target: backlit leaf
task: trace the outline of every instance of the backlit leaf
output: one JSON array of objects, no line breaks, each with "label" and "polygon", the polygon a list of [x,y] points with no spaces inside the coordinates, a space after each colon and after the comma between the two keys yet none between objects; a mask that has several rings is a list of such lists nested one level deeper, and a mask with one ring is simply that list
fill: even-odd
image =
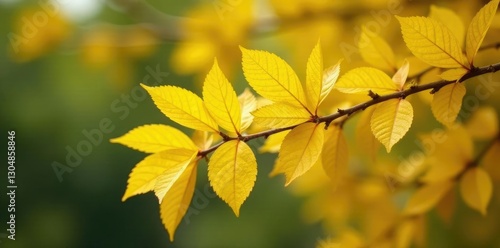
[{"label": "backlit leaf", "polygon": [[395,17],[399,20],[404,40],[407,46],[414,55],[428,64],[438,67],[444,68],[469,67],[465,57],[463,54],[456,37],[452,34],[450,30],[440,22],[430,18],[424,17],[400,17]]},{"label": "backlit leaf", "polygon": [[258,109],[251,114],[254,116],[254,121],[256,124],[272,128],[286,127],[295,125],[303,123],[311,119],[310,113],[303,108],[298,107],[289,105],[284,103],[273,103],[275,104],[268,105]]},{"label": "backlit leaf", "polygon": [[250,91],[249,88],[245,89],[243,93],[238,96],[238,100],[240,105],[241,111],[241,132],[245,131],[252,123],[254,118],[252,114],[250,113],[252,112],[256,109],[257,105],[257,101],[255,97]]},{"label": "backlit leaf", "polygon": [[305,91],[309,104],[309,109],[315,111],[319,105],[320,98],[322,90],[323,76],[323,60],[321,46],[319,40],[311,53],[309,58],[307,62],[306,77]]},{"label": "backlit leaf", "polygon": [[324,70],[323,74],[321,91],[319,104],[321,104],[329,94],[334,87],[335,83],[336,83],[339,76],[340,70],[340,65],[342,61],[341,59],[338,63]]},{"label": "backlit leaf", "polygon": [[393,76],[392,79],[395,84],[396,84],[399,90],[404,90],[404,86],[408,77],[409,69],[409,61],[405,59],[402,66],[401,66]]},{"label": "backlit leaf", "polygon": [[461,108],[462,100],[466,93],[466,87],[461,83],[454,83],[445,86],[435,93],[431,104],[431,108],[432,112],[437,120],[444,125],[449,126],[454,123],[457,116]]},{"label": "backlit leaf", "polygon": [[155,153],[170,149],[182,148],[194,150],[198,149],[191,140],[182,132],[170,126],[159,124],[152,124],[150,125],[146,125],[135,128],[124,135],[110,140],[113,143],[118,143],[137,150],[148,153]]},{"label": "backlit leaf", "polygon": [[206,77],[203,87],[203,99],[206,107],[219,126],[228,131],[240,133],[241,129],[241,111],[237,96],[232,86],[222,72],[217,63],[216,59],[212,68]]},{"label": "backlit leaf", "polygon": [[239,215],[239,211],[241,206],[248,196],[253,188],[256,179],[257,171],[257,166],[255,157],[249,146],[244,142],[237,140],[233,140],[225,143],[218,148],[210,158],[208,166],[208,175],[210,183],[217,195],[227,203],[233,210],[237,217]]},{"label": "backlit leaf", "polygon": [[461,18],[452,10],[434,5],[431,4],[429,17],[440,22],[449,29],[455,37],[457,41],[460,48],[462,48],[464,43],[465,35],[465,27]]},{"label": "backlit leaf", "polygon": [[290,184],[293,180],[307,172],[317,161],[320,157],[323,145],[324,137],[324,124],[309,123],[305,123],[293,129],[285,138],[282,145],[274,171],[276,173],[284,173],[286,177],[286,186]]},{"label": "backlit leaf", "polygon": [[474,138],[483,140],[492,138],[499,134],[499,126],[498,115],[494,107],[488,106],[484,106],[486,107],[481,107],[474,111],[471,118],[466,122],[466,128],[469,134]]},{"label": "backlit leaf", "polygon": [[160,216],[163,224],[169,233],[170,241],[173,241],[175,232],[179,224],[189,208],[190,203],[193,196],[196,182],[196,162],[192,162],[187,167],[163,198],[160,205]]},{"label": "backlit leaf", "polygon": [[391,99],[377,105],[372,116],[371,123],[371,129],[374,135],[386,148],[387,152],[390,152],[393,145],[397,143],[406,133],[409,129],[412,123],[413,117],[413,109],[410,103],[403,99]]},{"label": "backlit leaf", "polygon": [[145,193],[154,189],[160,176],[165,173],[168,173],[172,175],[172,183],[179,177],[192,159],[193,159],[197,152],[185,149],[172,149],[150,155],[137,164],[132,171],[129,176],[127,188],[122,200],[123,201],[134,195]]},{"label": "backlit leaf", "polygon": [[337,186],[347,170],[349,162],[349,158],[347,141],[343,133],[341,128],[335,125],[330,125],[325,132],[325,137],[323,149],[322,154],[322,162],[323,168],[332,181],[333,186]]},{"label": "backlit leaf", "polygon": [[291,131],[289,130],[285,130],[287,131],[280,132],[269,136],[266,140],[263,146],[260,147],[259,150],[261,152],[277,153],[280,149],[283,141],[286,136]]},{"label": "backlit leaf", "polygon": [[468,71],[467,69],[461,68],[456,68],[454,69],[450,69],[444,72],[440,75],[441,79],[449,81],[456,81],[463,77]]},{"label": "backlit leaf", "polygon": [[499,0],[493,0],[483,7],[475,16],[472,20],[467,31],[466,38],[466,50],[467,58],[470,64],[473,64],[473,61],[479,48],[480,47],[493,20],[499,4]]},{"label": "backlit leaf", "polygon": [[243,57],[242,60],[243,71],[246,78],[250,85],[257,93],[266,98],[275,102],[286,102],[289,104],[299,106],[307,109],[306,97],[301,84],[297,76],[291,67],[283,60],[274,54],[265,51],[249,50],[241,47]]},{"label": "backlit leaf", "polygon": [[173,121],[189,128],[205,131],[218,132],[218,127],[216,122],[208,112],[201,98],[189,91],[175,86],[164,86],[152,87],[141,85],[151,96],[155,104],[161,111],[164,114]]},{"label": "backlit leaf", "polygon": [[487,207],[491,199],[492,195],[492,188],[493,190],[492,182],[490,177],[486,171],[479,167],[475,167],[466,171],[461,179],[460,184],[460,191],[463,199],[468,206],[474,209],[479,211],[482,215],[486,215],[487,211]]},{"label": "backlit leaf", "polygon": [[388,75],[381,71],[377,69],[368,67],[360,67],[349,71],[341,77],[334,87],[341,92],[348,93],[356,93],[367,94],[370,90],[378,94],[386,94],[393,93],[398,90],[397,86],[391,79]]},{"label": "backlit leaf", "polygon": [[390,48],[389,44],[376,33],[368,31],[366,27],[363,26],[358,45],[359,50],[360,54],[364,61],[375,67],[386,71],[390,71],[394,72],[397,67],[395,57],[391,47]]}]

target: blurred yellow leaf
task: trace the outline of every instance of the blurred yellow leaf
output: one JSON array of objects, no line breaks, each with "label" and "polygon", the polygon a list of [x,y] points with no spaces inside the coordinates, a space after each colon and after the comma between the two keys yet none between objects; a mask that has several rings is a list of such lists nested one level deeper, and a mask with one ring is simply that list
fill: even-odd
[{"label": "blurred yellow leaf", "polygon": [[456,207],[456,202],[455,191],[451,190],[446,194],[438,204],[436,207],[436,211],[437,213],[445,223],[450,224],[454,213],[455,213]]},{"label": "blurred yellow leaf", "polygon": [[311,115],[306,109],[286,104],[287,103],[275,103],[255,110],[252,114],[254,117],[254,121],[256,124],[271,128],[275,128],[286,127],[295,125],[303,123],[311,119]]},{"label": "blurred yellow leaf", "polygon": [[411,219],[403,221],[401,224],[399,224],[397,229],[396,230],[394,244],[395,242],[395,248],[407,248],[411,247],[411,242],[413,238],[416,226],[414,225],[416,224],[414,220]]},{"label": "blurred yellow leaf", "polygon": [[375,93],[380,94],[386,94],[393,93],[398,90],[397,86],[391,79],[388,75],[381,71],[377,69],[368,67],[360,67],[349,71],[341,77],[334,87],[341,92],[346,93],[356,93],[367,94],[370,90]]},{"label": "blurred yellow leaf", "polygon": [[430,65],[443,68],[453,68],[460,67],[469,68],[468,65],[457,40],[450,30],[440,22],[430,18],[422,17],[400,17],[395,17],[399,20],[404,40],[407,46],[414,55]]},{"label": "blurred yellow leaf", "polygon": [[215,60],[213,67],[208,74],[203,85],[203,97],[204,103],[211,116],[214,118],[218,125],[228,131],[240,133],[241,131],[241,108],[234,89],[218,66],[217,60]]},{"label": "blurred yellow leaf", "polygon": [[484,165],[484,168],[492,178],[492,179],[496,181],[500,181],[500,168],[499,164],[500,158],[500,142],[496,141],[485,155],[483,159],[481,160],[481,164]]},{"label": "blurred yellow leaf", "polygon": [[[171,149],[150,155],[137,164],[132,171],[129,176],[127,188],[122,199],[122,202],[135,195],[145,193],[154,189],[156,190],[158,179],[163,175],[170,175],[170,180],[168,181],[164,180],[165,186],[164,192],[167,192],[170,187],[184,171],[185,169],[198,152],[185,149]],[[159,200],[163,200],[162,196]]]},{"label": "blurred yellow leaf", "polygon": [[474,138],[483,140],[492,138],[499,134],[499,126],[498,115],[496,111],[493,107],[489,106],[484,106],[486,107],[481,107],[474,111],[471,117],[467,122],[465,126],[469,134]]},{"label": "blurred yellow leaf", "polygon": [[197,170],[196,162],[191,162],[188,166],[171,187],[169,191],[164,196],[160,205],[160,215],[163,224],[169,233],[171,243],[174,239],[174,235],[177,228],[182,219],[189,208],[190,203],[193,196],[196,182]]},{"label": "blurred yellow leaf", "polygon": [[280,173],[284,173],[286,177],[286,181],[285,186],[289,185],[293,180],[307,172],[317,161],[320,157],[323,145],[324,137],[324,125],[313,123],[305,123],[294,128],[285,138],[282,144],[278,159],[272,174]]},{"label": "blurred yellow leaf", "polygon": [[390,152],[393,145],[397,143],[406,133],[409,129],[413,120],[413,109],[410,103],[403,99],[391,99],[377,105],[372,115],[371,122],[371,129],[374,135],[386,148],[387,152]]},{"label": "blurred yellow leaf", "polygon": [[349,164],[349,158],[347,141],[340,127],[335,125],[330,125],[324,133],[325,137],[322,154],[322,162],[323,168],[332,181],[333,187],[337,186],[346,172]]},{"label": "blurred yellow leaf", "polygon": [[462,48],[464,43],[465,35],[465,27],[463,23],[461,18],[452,10],[434,5],[431,5],[430,10],[429,17],[440,22],[453,34],[457,41],[460,48]]},{"label": "blurred yellow leaf", "polygon": [[307,109],[306,97],[301,83],[292,68],[283,60],[274,54],[264,51],[250,50],[240,47],[243,55],[243,71],[246,79],[255,91],[262,96],[276,102],[286,102],[291,105],[293,105]]},{"label": "blurred yellow leaf", "polygon": [[396,60],[392,49],[387,42],[376,33],[370,32],[367,28],[363,26],[362,29],[358,44],[360,54],[364,61],[377,68],[387,71],[392,72],[396,71],[397,67]]},{"label": "blurred yellow leaf", "polygon": [[466,38],[466,51],[468,62],[472,65],[477,52],[483,41],[496,13],[499,4],[499,0],[492,0],[479,11],[474,17],[471,22],[467,31]]},{"label": "blurred yellow leaf", "polygon": [[231,140],[221,145],[210,158],[208,166],[208,176],[210,183],[217,195],[227,203],[233,210],[236,216],[239,216],[239,211],[241,206],[248,196],[253,188],[256,179],[257,171],[257,165],[255,157],[251,149],[245,142],[237,140]]},{"label": "blurred yellow leaf", "polygon": [[181,148],[189,149],[194,151],[198,149],[196,145],[182,132],[170,126],[159,124],[152,124],[150,125],[145,125],[135,128],[124,135],[110,140],[113,143],[118,143],[137,150],[148,153],[154,153],[170,149]]},{"label": "blurred yellow leaf", "polygon": [[483,169],[479,167],[475,167],[466,171],[460,181],[460,191],[463,199],[468,206],[474,209],[479,211],[482,215],[486,215],[488,205],[491,199],[493,186],[492,185],[491,179],[487,172]]},{"label": "blurred yellow leaf", "polygon": [[453,183],[450,181],[443,181],[425,185],[420,188],[412,195],[407,204],[403,212],[407,215],[417,215],[422,214],[428,211],[433,208],[452,187]]},{"label": "blurred yellow leaf", "polygon": [[186,127],[203,131],[218,132],[218,127],[215,121],[207,110],[201,98],[189,91],[175,86],[167,86],[151,87],[141,84],[141,85],[151,96],[155,104],[160,110],[164,114],[172,120]]},{"label": "blurred yellow leaf", "polygon": [[462,100],[466,93],[466,87],[461,83],[454,83],[445,86],[435,93],[431,104],[431,108],[432,112],[437,120],[445,126],[449,126],[453,124],[461,108],[462,104]]},{"label": "blurred yellow leaf", "polygon": [[197,146],[199,150],[205,150],[209,148],[212,144],[214,140],[214,135],[211,133],[204,131],[195,130],[191,138],[193,143]]},{"label": "blurred yellow leaf", "polygon": [[429,169],[421,179],[423,182],[430,183],[446,180],[449,180],[458,175],[466,166],[471,160],[473,156],[473,142],[470,136],[462,126],[458,125],[456,126],[452,126],[452,129],[447,130],[447,132],[440,135],[433,135],[433,138],[428,138],[424,143],[428,144],[429,147],[434,147],[429,151],[427,151],[427,162],[429,166]]}]

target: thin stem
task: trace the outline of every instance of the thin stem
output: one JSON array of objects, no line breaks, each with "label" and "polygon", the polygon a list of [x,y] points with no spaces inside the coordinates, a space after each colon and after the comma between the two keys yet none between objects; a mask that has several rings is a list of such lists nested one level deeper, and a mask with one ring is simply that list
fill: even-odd
[{"label": "thin stem", "polygon": [[[347,116],[363,110],[373,105],[392,99],[403,98],[416,93],[431,89],[436,92],[441,88],[449,84],[456,83],[454,81],[441,80],[422,85],[413,86],[406,90],[386,95],[379,96],[363,103],[361,103],[350,108],[339,110],[336,112],[329,115],[317,118],[314,122],[320,123],[322,122],[329,123],[343,116]],[[460,81],[461,82],[474,77],[489,73],[493,73],[500,70],[500,63],[496,63],[488,66],[478,67],[464,75]],[[298,125],[268,130],[253,134],[243,135],[230,139],[238,139],[247,142],[247,141],[261,137],[267,137],[270,135],[295,128]],[[216,149],[225,142],[222,142],[205,150],[200,151],[198,155],[203,157],[216,150]]]}]

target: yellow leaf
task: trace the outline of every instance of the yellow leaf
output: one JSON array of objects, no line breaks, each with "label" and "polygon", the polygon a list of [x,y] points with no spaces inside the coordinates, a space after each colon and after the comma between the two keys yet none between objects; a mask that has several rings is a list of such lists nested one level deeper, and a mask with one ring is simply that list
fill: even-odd
[{"label": "yellow leaf", "polygon": [[305,109],[283,103],[273,103],[275,104],[268,105],[258,109],[251,114],[254,116],[254,121],[256,124],[271,128],[287,127],[303,123],[311,119],[310,113]]},{"label": "yellow leaf", "polygon": [[187,90],[173,86],[168,86],[150,87],[143,85],[142,86],[151,96],[155,104],[161,111],[164,114],[173,121],[189,128],[205,131],[218,132],[218,127],[216,122],[208,112],[202,100],[195,94]]},{"label": "yellow leaf", "polygon": [[241,111],[237,96],[232,86],[222,72],[217,63],[216,59],[212,68],[206,78],[203,87],[203,99],[206,107],[219,126],[225,129],[225,130],[239,133],[241,130]]},{"label": "yellow leaf", "polygon": [[307,109],[306,97],[301,84],[297,76],[291,67],[283,60],[274,54],[269,53],[264,51],[250,50],[241,47],[243,57],[242,60],[243,71],[246,78],[250,85],[257,93],[266,98],[275,102],[286,102],[289,104]]},{"label": "yellow leaf", "polygon": [[436,67],[447,68],[452,68],[461,67],[468,68],[465,56],[464,56],[457,40],[448,28],[441,23],[433,19],[424,17],[408,17],[406,18],[397,16],[396,18],[399,20],[404,40],[407,46],[414,55],[425,62]]},{"label": "yellow leaf", "polygon": [[192,141],[182,132],[170,126],[159,124],[152,124],[138,127],[130,131],[126,134],[120,137],[109,140],[113,143],[118,143],[137,150],[148,153],[155,153],[169,149],[182,148],[193,150],[197,150],[198,149]]},{"label": "yellow leaf", "polygon": [[343,75],[335,85],[335,88],[341,92],[348,93],[356,93],[367,94],[370,90],[378,94],[388,94],[393,93],[398,90],[396,85],[387,74],[377,69],[368,67],[361,67],[351,70]]},{"label": "yellow leaf", "polygon": [[134,195],[145,193],[154,189],[160,176],[165,173],[170,173],[174,175],[172,184],[184,170],[197,153],[191,150],[181,149],[172,149],[150,155],[137,164],[132,171],[129,176],[127,188],[122,200],[123,201]]},{"label": "yellow leaf", "polygon": [[280,149],[283,141],[286,136],[291,131],[289,130],[281,132],[272,135],[267,138],[263,146],[260,147],[259,150],[261,152],[277,153]]},{"label": "yellow leaf", "polygon": [[217,195],[227,203],[233,210],[237,217],[239,215],[240,207],[249,195],[255,183],[257,172],[257,166],[255,157],[249,146],[244,142],[237,140],[233,140],[225,143],[218,148],[210,158],[208,166],[208,177],[213,188]]},{"label": "yellow leaf", "polygon": [[309,106],[308,104],[310,110],[316,112],[319,105],[320,98],[322,90],[323,74],[323,60],[320,41],[319,40],[311,53],[309,58],[307,62],[305,90],[306,96],[309,101]]},{"label": "yellow leaf", "polygon": [[160,209],[160,215],[163,224],[169,233],[171,243],[174,239],[174,235],[177,228],[182,219],[189,208],[190,203],[193,196],[196,182],[197,167],[195,162],[191,162],[173,185],[170,190],[166,193],[161,202]]},{"label": "yellow leaf", "polygon": [[195,130],[195,131],[192,136],[192,139],[194,143],[198,148],[200,150],[205,150],[209,148],[212,144],[214,140],[214,136],[212,134],[205,131],[203,131]]},{"label": "yellow leaf", "polygon": [[401,66],[393,76],[392,79],[395,84],[396,84],[399,90],[404,90],[404,86],[408,77],[409,69],[409,61],[405,59],[402,66]]},{"label": "yellow leaf", "polygon": [[456,81],[460,79],[467,73],[468,73],[468,70],[463,68],[457,68],[453,69],[450,69],[444,72],[440,75],[441,79],[449,81]]},{"label": "yellow leaf", "polygon": [[406,133],[409,129],[412,123],[413,117],[413,109],[410,103],[403,99],[392,99],[379,104],[374,111],[371,121],[371,129],[374,135],[386,148],[387,152],[390,152],[393,145],[397,143]]},{"label": "yellow leaf", "polygon": [[343,60],[339,60],[336,64],[324,70],[322,80],[322,85],[319,103],[318,105],[322,103],[329,94],[334,87],[335,84],[339,76],[340,70],[340,65],[342,61]]},{"label": "yellow leaf", "polygon": [[499,0],[493,0],[483,7],[475,16],[472,20],[467,31],[466,38],[466,52],[468,61],[472,65],[477,52],[482,43],[487,32],[493,20],[499,4]]},{"label": "yellow leaf", "polygon": [[255,97],[250,91],[249,88],[245,89],[243,93],[238,96],[238,100],[240,105],[241,111],[241,132],[245,131],[252,123],[254,118],[252,114],[250,113],[252,112],[256,109],[257,105],[257,101]]},{"label": "yellow leaf", "polygon": [[466,128],[469,134],[474,138],[483,140],[492,138],[499,134],[499,128],[498,115],[495,109],[489,105],[485,107],[481,107],[476,110],[466,124]]},{"label": "yellow leaf", "polygon": [[371,130],[370,124],[373,113],[376,108],[376,106],[370,107],[363,112],[357,124],[355,133],[356,135],[356,141],[360,148],[359,151],[364,153],[368,155],[368,157],[374,161],[377,152],[379,148],[380,144],[376,138]]},{"label": "yellow leaf", "polygon": [[395,57],[393,51],[386,41],[382,38],[376,33],[370,32],[367,28],[363,26],[362,30],[358,44],[360,54],[364,61],[368,63],[373,66],[386,71],[390,71],[394,72],[397,67]]},{"label": "yellow leaf", "polygon": [[436,211],[439,217],[447,224],[451,224],[451,221],[456,209],[456,196],[455,191],[451,190],[446,194],[438,204],[436,207]]},{"label": "yellow leaf", "polygon": [[293,129],[285,138],[281,147],[281,148],[276,165],[275,172],[284,173],[286,177],[286,181],[285,186],[289,185],[292,181],[306,172],[316,163],[320,156],[322,150],[324,138],[324,125],[313,123],[305,123]]},{"label": "yellow leaf", "polygon": [[475,167],[466,171],[462,178],[460,182],[460,191],[463,199],[468,206],[479,211],[482,215],[486,215],[487,211],[487,207],[491,199],[492,195],[492,182],[490,177],[486,171],[479,167]]},{"label": "yellow leaf", "polygon": [[454,123],[457,116],[461,108],[462,100],[466,93],[466,87],[461,83],[454,83],[445,86],[435,93],[431,104],[431,108],[432,112],[437,120],[445,126],[449,126]]},{"label": "yellow leaf", "polygon": [[332,181],[335,188],[340,182],[342,178],[347,170],[349,163],[348,145],[345,136],[344,136],[341,128],[335,125],[330,125],[325,132],[325,137],[323,149],[322,154],[322,162],[323,168]]},{"label": "yellow leaf", "polygon": [[460,48],[463,48],[464,41],[465,35],[465,28],[463,23],[460,17],[453,11],[449,9],[440,7],[431,4],[429,17],[440,22],[449,29],[456,39]]},{"label": "yellow leaf", "polygon": [[427,159],[426,161],[429,166],[428,170],[421,179],[422,182],[430,183],[447,180],[450,180],[460,174],[473,157],[473,142],[470,136],[463,127],[457,124],[457,126],[453,126],[445,133],[434,133],[421,142],[430,150],[426,151]]},{"label": "yellow leaf", "polygon": [[444,181],[426,185],[418,189],[412,196],[409,200],[403,212],[407,215],[417,215],[425,213],[434,207],[451,188],[452,188],[453,184],[451,181]]},{"label": "yellow leaf", "polygon": [[155,194],[161,203],[166,193],[170,190],[172,186],[178,179],[192,160],[196,157],[197,153],[193,153],[190,159],[175,166],[171,168],[170,167],[165,170],[161,175],[157,177],[155,187],[154,185],[154,190]]},{"label": "yellow leaf", "polygon": [[481,161],[481,164],[484,165],[484,169],[488,172],[492,179],[496,181],[500,181],[500,166],[498,166],[498,161],[500,161],[500,142],[496,141],[493,145],[489,150]]}]

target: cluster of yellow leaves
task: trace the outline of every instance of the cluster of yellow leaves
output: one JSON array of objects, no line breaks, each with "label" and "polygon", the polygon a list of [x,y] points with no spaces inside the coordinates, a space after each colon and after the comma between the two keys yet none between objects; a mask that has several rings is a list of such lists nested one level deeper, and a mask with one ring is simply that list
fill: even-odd
[{"label": "cluster of yellow leaves", "polygon": [[[452,11],[445,8],[431,7],[430,17],[397,17],[400,23],[404,40],[411,52],[418,58],[432,66],[449,69],[440,75],[442,79],[450,81],[457,81],[455,84],[450,84],[444,87],[434,94],[433,100],[431,106],[432,111],[437,120],[443,124],[449,126],[454,122],[460,110],[462,99],[466,93],[465,86],[459,82],[460,79],[468,72],[474,69],[474,59],[481,44],[494,18],[499,2],[498,0],[493,0],[481,9],[472,20],[466,33],[459,16]],[[465,53],[462,49],[465,40]]]},{"label": "cluster of yellow leaves", "polygon": [[119,89],[125,88],[131,79],[135,61],[151,56],[155,52],[158,42],[158,38],[149,30],[141,26],[131,26],[123,28],[119,28],[115,26],[100,25],[93,28],[85,33],[81,42],[82,53],[81,53],[84,64],[93,69],[106,69],[111,80]]},{"label": "cluster of yellow leaves", "polygon": [[[495,174],[495,170],[490,170],[498,163],[488,156],[496,156],[498,159],[498,155],[493,155],[496,150],[496,137],[498,137],[498,118],[495,111],[490,107],[482,107],[476,111],[464,127],[458,124],[453,126],[445,133],[438,138],[434,135],[426,135],[421,138],[428,144],[435,144],[435,146],[431,151],[427,151],[427,155],[426,160],[427,170],[419,180],[425,185],[414,194],[409,201],[405,209],[405,213],[410,215],[421,214],[426,212],[436,206],[450,204],[445,201],[454,201],[454,198],[445,197],[454,192],[450,191],[457,182],[459,187],[462,198],[467,205],[485,215],[487,211],[487,207],[492,196],[492,178]],[[474,161],[474,144],[473,139],[480,140],[489,139],[493,139],[494,143],[490,146],[486,147],[487,151],[483,161]],[[452,208],[446,212],[453,212]],[[485,128],[477,128],[480,125]],[[479,167],[482,163],[485,167]]]},{"label": "cluster of yellow leaves", "polygon": [[17,14],[14,20],[14,25],[13,32],[8,34],[7,36],[10,42],[9,49],[14,60],[21,62],[25,62],[33,60],[44,55],[60,44],[63,41],[68,38],[72,30],[72,26],[68,19],[60,12],[56,11],[47,11],[43,8],[39,6],[35,8],[28,8],[23,10]]},{"label": "cluster of yellow leaves", "polygon": [[[362,67],[351,70],[339,78],[341,61],[325,70],[320,42],[314,47],[307,61],[305,81],[301,81],[289,64],[275,54],[241,47],[243,73],[251,88],[262,97],[257,99],[248,89],[238,96],[216,61],[203,82],[203,99],[188,90],[173,86],[144,87],[162,113],[178,124],[196,130],[192,140],[174,127],[159,124],[141,126],[112,141],[151,154],[135,166],[130,175],[123,199],[153,190],[159,199],[162,219],[172,241],[177,227],[189,206],[196,182],[197,161],[213,152],[208,163],[208,178],[216,194],[229,205],[238,217],[241,206],[248,197],[255,183],[257,172],[257,163],[253,152],[246,142],[251,139],[271,135],[260,151],[265,152],[280,152],[271,175],[285,174],[286,186],[313,168],[321,168],[329,178],[332,188],[337,187],[348,168],[348,146],[342,130],[346,118],[339,109],[339,118],[319,115],[320,106],[333,89],[349,94],[368,94],[374,99],[391,94],[395,96],[408,89],[409,60],[398,63],[389,45],[381,38],[363,29],[360,39],[367,43],[360,49],[363,59],[375,66],[374,60],[384,61],[375,65],[381,69]],[[451,11],[433,6],[430,18],[421,17],[399,18],[405,42],[416,57],[434,66],[452,69],[445,72],[441,77],[458,82],[442,88],[434,97],[432,108],[438,120],[451,127],[458,113],[465,90],[458,80],[466,73],[474,69],[473,60],[495,13],[499,0],[495,0],[483,8],[473,20],[466,37],[466,56],[462,51],[456,37],[462,32],[448,30],[449,19],[458,18]],[[465,128],[457,127],[449,130],[449,136],[439,153],[427,155],[429,168],[421,180],[426,184],[410,199],[404,212],[409,215],[421,214],[435,206],[454,186],[453,178],[459,177],[462,197],[466,203],[485,214],[492,188],[488,173],[474,164],[471,135],[464,135]],[[376,153],[376,139],[386,147],[387,153],[407,133],[413,121],[413,106],[403,97],[395,97],[378,102],[362,115],[358,130],[371,138],[366,142],[371,153]],[[417,224],[403,221],[396,241],[404,248]],[[268,128],[266,132],[249,134],[251,125]],[[211,146],[216,135],[222,137],[222,143]],[[487,133],[473,134],[480,136],[497,135],[498,129]],[[486,111],[494,123],[499,122]],[[434,166],[444,162],[448,166]],[[471,121],[472,125],[477,125],[477,121]],[[389,71],[392,76],[381,70]]]}]

